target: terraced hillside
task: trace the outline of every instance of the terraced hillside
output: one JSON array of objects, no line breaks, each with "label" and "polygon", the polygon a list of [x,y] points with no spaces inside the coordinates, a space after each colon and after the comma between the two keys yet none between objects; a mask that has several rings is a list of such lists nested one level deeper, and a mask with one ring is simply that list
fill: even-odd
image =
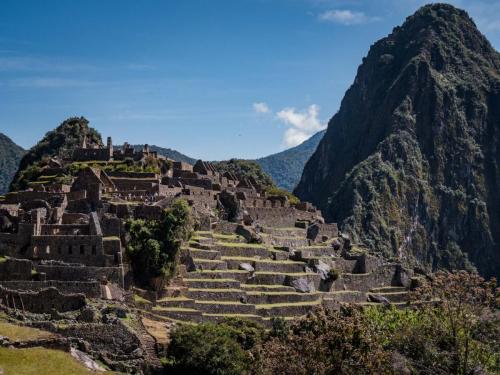
[{"label": "terraced hillside", "polygon": [[165,289],[163,296],[152,309],[151,314],[157,318],[188,322],[219,321],[228,317],[245,318],[268,325],[273,317],[281,317],[287,320],[304,315],[314,307],[323,304],[335,307],[342,303],[357,303],[361,304],[384,303],[403,305],[407,302],[407,285],[397,265],[385,263],[379,259],[368,256],[352,246],[349,251],[359,253],[347,255],[346,243],[340,248],[340,238],[335,238],[323,243],[312,243],[306,236],[306,230],[301,228],[276,228],[262,227],[259,235],[264,240],[261,244],[247,243],[244,238],[234,233],[215,231],[198,231],[189,243],[182,250],[182,270],[173,284]]}]

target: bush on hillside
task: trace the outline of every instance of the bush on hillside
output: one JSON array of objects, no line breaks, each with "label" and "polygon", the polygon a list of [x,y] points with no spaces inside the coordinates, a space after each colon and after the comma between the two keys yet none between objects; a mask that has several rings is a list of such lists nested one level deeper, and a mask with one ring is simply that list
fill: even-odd
[{"label": "bush on hillside", "polygon": [[165,369],[168,374],[218,375],[237,375],[250,373],[252,360],[249,350],[259,343],[264,333],[263,328],[254,323],[237,319],[229,319],[219,324],[181,325],[175,328],[171,335],[171,341],[168,348],[168,354]]}]

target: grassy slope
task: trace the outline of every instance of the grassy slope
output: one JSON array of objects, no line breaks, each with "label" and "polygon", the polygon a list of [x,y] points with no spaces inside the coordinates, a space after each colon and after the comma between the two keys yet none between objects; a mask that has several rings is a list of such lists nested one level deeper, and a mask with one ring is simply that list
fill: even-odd
[{"label": "grassy slope", "polygon": [[95,374],[95,372],[89,370],[79,363],[67,353],[62,351],[41,348],[20,349],[0,348],[0,372],[6,375],[39,375],[43,374],[60,375],[82,375]]}]

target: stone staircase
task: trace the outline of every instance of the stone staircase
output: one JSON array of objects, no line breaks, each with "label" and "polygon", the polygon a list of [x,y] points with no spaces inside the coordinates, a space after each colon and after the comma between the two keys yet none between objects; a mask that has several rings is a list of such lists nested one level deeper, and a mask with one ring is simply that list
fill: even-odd
[{"label": "stone staircase", "polygon": [[[208,232],[196,232],[193,238],[181,251],[181,259],[186,268],[181,274],[182,287],[176,286],[174,294],[168,287],[164,292],[163,298],[158,299],[151,313],[164,319],[191,323],[220,321],[228,317],[246,318],[269,326],[272,317],[290,319],[307,314],[313,308],[322,304],[333,306],[343,303],[371,304],[375,299],[397,304],[407,303],[407,291],[405,287],[393,286],[384,278],[372,271],[368,272],[360,266],[360,258],[346,259],[342,258],[330,243],[310,244],[304,228],[271,228],[265,227],[260,234],[263,239],[263,244],[246,243],[242,237],[235,234]],[[335,266],[339,273],[339,278],[328,286],[317,271],[317,267],[322,261]],[[311,290],[302,290],[296,286],[297,279],[312,287]]]}]

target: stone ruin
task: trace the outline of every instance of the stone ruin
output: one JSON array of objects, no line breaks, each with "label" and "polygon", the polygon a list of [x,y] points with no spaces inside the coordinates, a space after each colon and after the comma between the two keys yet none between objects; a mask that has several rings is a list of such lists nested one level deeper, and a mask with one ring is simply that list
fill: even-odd
[{"label": "stone ruin", "polygon": [[[54,316],[80,311],[85,320],[94,321],[86,312],[87,306],[112,301],[125,304],[133,286],[130,268],[124,257],[126,239],[122,221],[128,218],[157,219],[175,199],[187,200],[197,219],[197,230],[190,242],[183,245],[179,272],[169,284],[151,293],[134,289],[151,303],[141,307],[143,316],[166,325],[187,322],[219,321],[232,316],[250,319],[269,326],[272,317],[295,318],[322,304],[334,308],[344,303],[405,305],[412,274],[399,264],[387,262],[370,254],[339,231],[335,223],[325,223],[320,211],[307,202],[292,205],[285,196],[268,195],[253,179],[240,180],[231,173],[219,173],[211,163],[199,160],[194,165],[170,161],[170,169],[158,172],[132,172],[93,167],[83,168],[68,184],[44,183],[28,190],[8,193],[0,203],[0,308],[27,314],[50,313]],[[87,148],[86,142],[73,151],[69,159],[52,159],[44,171],[44,175],[61,174],[71,163],[96,162],[106,165],[131,160],[139,163],[147,158],[167,160],[145,146],[140,152],[126,144],[120,149],[114,149],[110,137],[106,147]],[[150,336],[143,334],[122,359],[130,358],[132,368],[138,359],[129,353],[140,347],[149,348],[148,360],[159,365]],[[85,336],[87,327],[77,323],[73,331]]]}]

